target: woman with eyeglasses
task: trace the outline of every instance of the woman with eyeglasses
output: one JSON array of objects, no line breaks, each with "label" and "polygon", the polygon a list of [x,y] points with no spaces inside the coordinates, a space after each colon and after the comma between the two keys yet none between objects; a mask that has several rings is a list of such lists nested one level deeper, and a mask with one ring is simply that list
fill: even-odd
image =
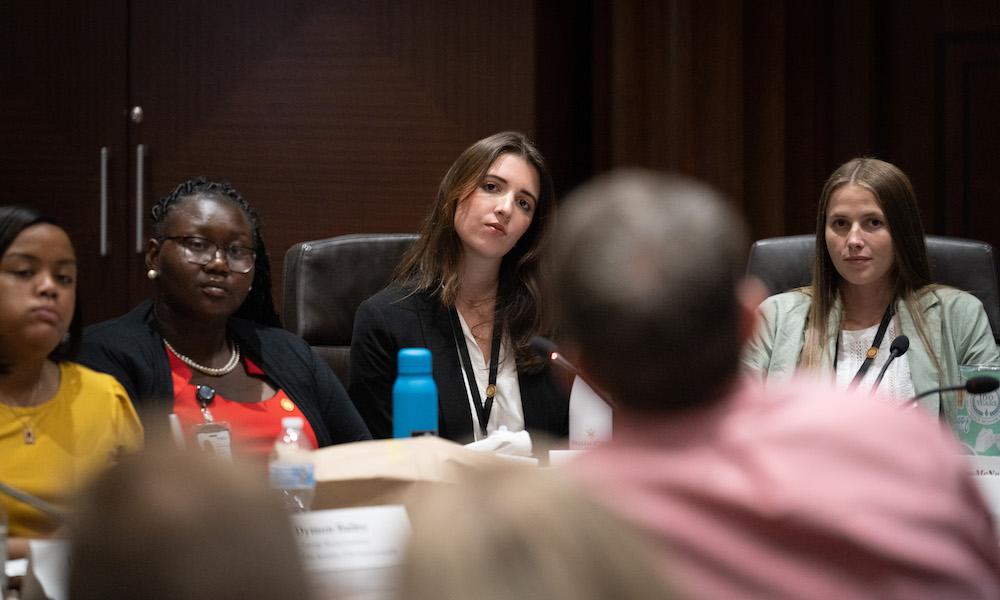
[{"label": "woman with eyeglasses", "polygon": [[148,240],[145,263],[156,288],[153,297],[123,316],[86,329],[80,362],[115,376],[127,390],[144,422],[166,424],[168,412],[174,414],[187,443],[219,453],[265,460],[286,416],[304,418],[304,433],[316,446],[370,439],[369,432],[336,376],[302,339],[281,328],[271,297],[270,266],[256,213],[231,185],[199,178],[182,183],[152,208],[152,237]]}]

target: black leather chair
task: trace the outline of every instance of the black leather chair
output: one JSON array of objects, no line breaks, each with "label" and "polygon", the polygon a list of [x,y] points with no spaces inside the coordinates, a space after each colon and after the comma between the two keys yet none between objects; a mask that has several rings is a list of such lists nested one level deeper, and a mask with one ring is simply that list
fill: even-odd
[{"label": "black leather chair", "polygon": [[[983,242],[950,237],[927,235],[926,241],[931,278],[935,282],[964,290],[977,296],[984,305],[995,339],[1000,343],[1000,294],[992,245]],[[747,268],[747,274],[755,276],[765,283],[772,294],[778,293],[810,284],[816,237],[811,234],[764,239],[755,242],[751,248]]]},{"label": "black leather chair", "polygon": [[349,383],[350,348],[355,312],[360,303],[387,285],[396,266],[405,251],[418,236],[414,234],[352,234],[295,244],[286,253],[284,267],[283,321],[286,328],[304,338],[332,368],[346,387]]}]

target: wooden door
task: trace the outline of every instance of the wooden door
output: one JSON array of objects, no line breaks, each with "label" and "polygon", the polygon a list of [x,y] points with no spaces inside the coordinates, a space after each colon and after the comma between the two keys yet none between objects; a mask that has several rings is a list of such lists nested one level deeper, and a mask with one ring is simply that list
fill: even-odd
[{"label": "wooden door", "polygon": [[[126,243],[129,212],[126,200],[127,172],[126,137],[126,2],[119,0],[96,0],[84,3],[68,3],[55,0],[14,0],[0,4],[0,204],[21,204],[42,211],[67,229],[75,245],[79,263],[79,300],[87,323],[109,318],[123,312],[130,304],[125,277],[132,259]],[[102,212],[102,170],[106,204]]]}]

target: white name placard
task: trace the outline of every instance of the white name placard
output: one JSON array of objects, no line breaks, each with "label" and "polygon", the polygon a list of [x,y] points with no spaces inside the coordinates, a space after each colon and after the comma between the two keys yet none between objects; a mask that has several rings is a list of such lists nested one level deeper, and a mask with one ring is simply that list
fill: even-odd
[{"label": "white name placard", "polygon": [[612,410],[594,391],[590,386],[579,377],[576,377],[571,390],[569,402],[569,448],[573,450],[587,450],[611,439],[613,427],[613,415]]},{"label": "white name placard", "polygon": [[326,510],[295,514],[292,519],[292,527],[298,541],[305,568],[310,574],[318,597],[339,597],[390,598],[395,590],[395,569],[402,561],[404,548],[411,531],[410,523],[405,509],[402,505],[367,507]]},{"label": "white name placard", "polygon": [[994,456],[968,456],[970,467],[970,473],[978,485],[994,519],[999,534],[1000,532],[1000,457]]}]

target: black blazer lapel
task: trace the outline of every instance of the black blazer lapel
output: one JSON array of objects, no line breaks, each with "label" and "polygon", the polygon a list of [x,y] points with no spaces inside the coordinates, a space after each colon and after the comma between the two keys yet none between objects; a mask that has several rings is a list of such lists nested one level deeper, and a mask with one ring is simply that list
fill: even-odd
[{"label": "black blazer lapel", "polygon": [[467,393],[462,376],[462,369],[455,343],[448,311],[434,298],[421,296],[422,301],[417,310],[424,340],[432,353],[433,361],[432,371],[438,390],[439,412],[439,434],[447,439],[472,441],[474,437],[472,416]]}]

